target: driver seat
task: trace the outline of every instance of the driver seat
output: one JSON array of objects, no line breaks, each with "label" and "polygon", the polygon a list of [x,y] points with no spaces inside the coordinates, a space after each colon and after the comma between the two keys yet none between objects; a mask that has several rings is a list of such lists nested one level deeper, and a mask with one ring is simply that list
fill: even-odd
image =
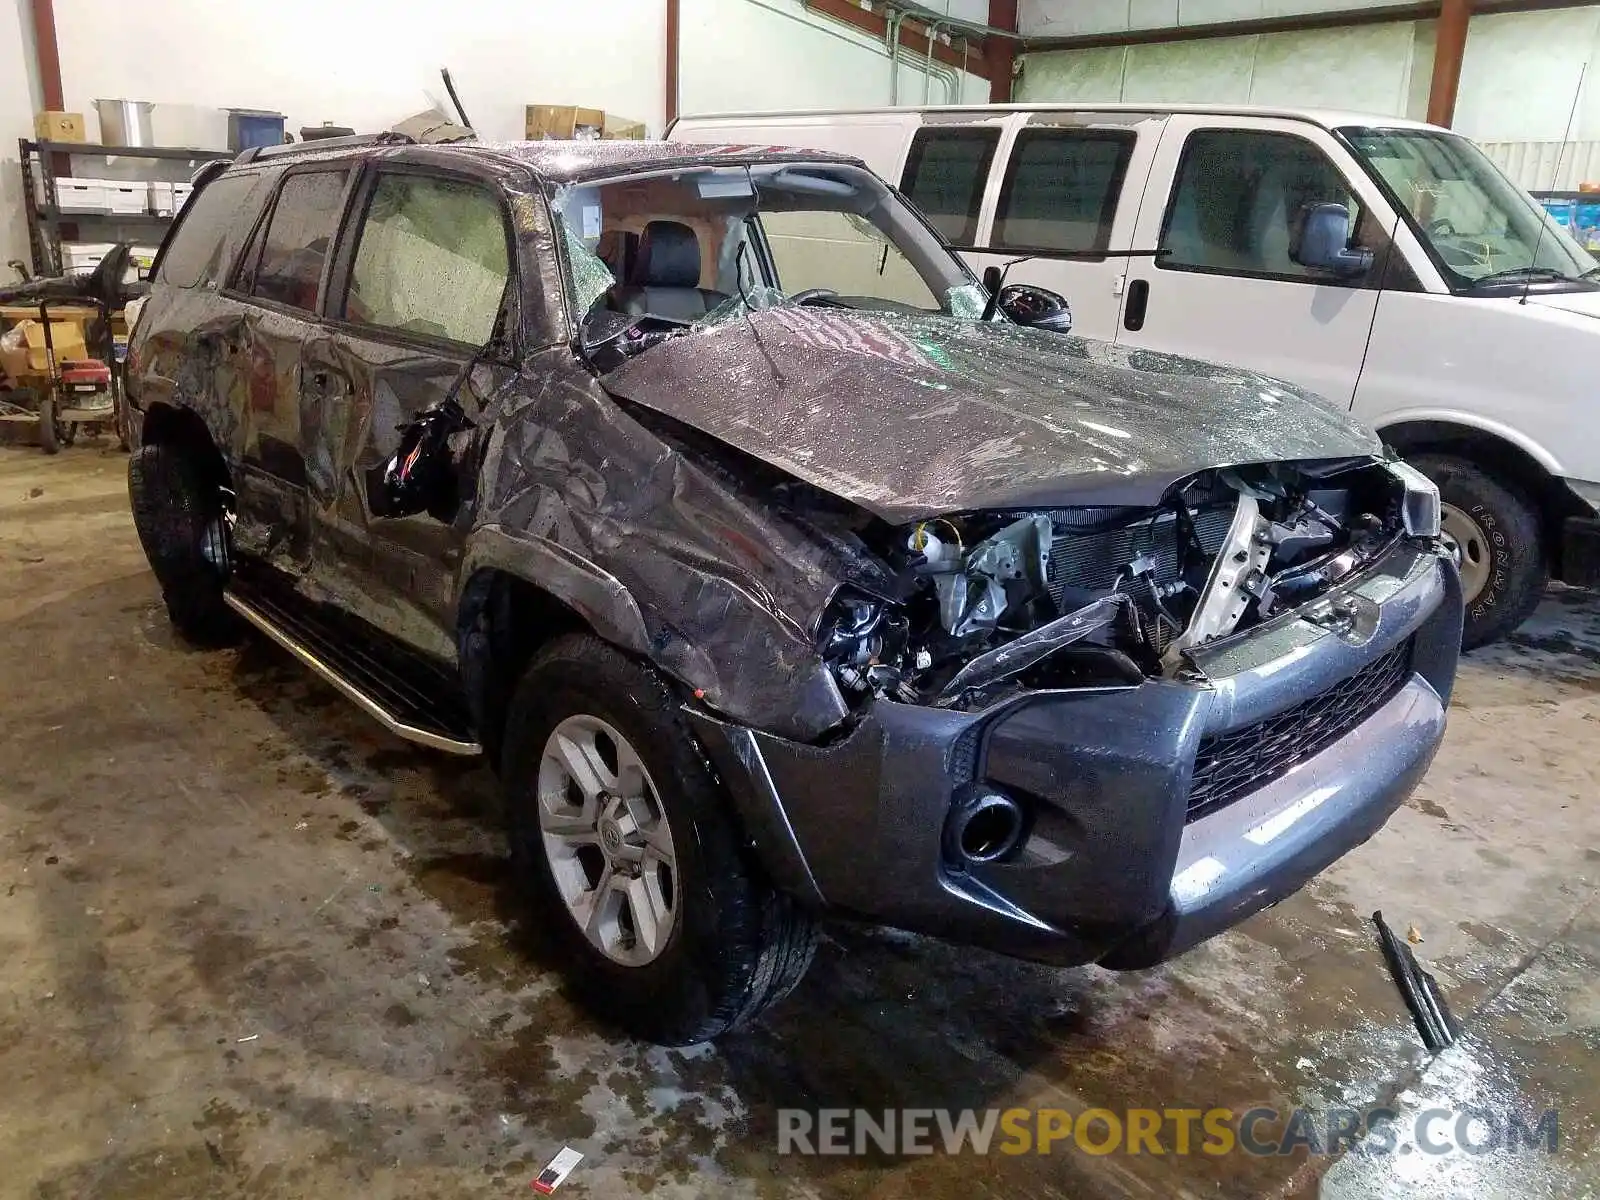
[{"label": "driver seat", "polygon": [[690,226],[674,221],[652,221],[645,227],[629,283],[613,288],[612,305],[619,312],[634,316],[654,316],[683,321],[697,321],[728,298],[723,293],[698,287],[702,266],[699,238]]}]

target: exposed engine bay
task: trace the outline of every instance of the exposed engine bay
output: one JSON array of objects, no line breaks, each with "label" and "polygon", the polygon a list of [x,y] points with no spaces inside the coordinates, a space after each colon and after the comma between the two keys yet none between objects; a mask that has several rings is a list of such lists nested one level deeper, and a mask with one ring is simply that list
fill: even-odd
[{"label": "exposed engine bay", "polygon": [[818,624],[818,648],[846,695],[858,700],[877,694],[909,702],[966,707],[989,704],[1016,688],[1136,685],[1146,678],[1179,676],[1189,667],[1184,652],[1231,636],[1307,603],[1371,561],[1402,536],[1437,533],[1437,495],[1404,464],[1340,460],[1322,463],[1285,463],[1203,471],[1175,486],[1154,509],[1102,507],[955,515],[881,533],[888,543],[872,547],[895,571],[898,595],[885,597],[842,588]]}]

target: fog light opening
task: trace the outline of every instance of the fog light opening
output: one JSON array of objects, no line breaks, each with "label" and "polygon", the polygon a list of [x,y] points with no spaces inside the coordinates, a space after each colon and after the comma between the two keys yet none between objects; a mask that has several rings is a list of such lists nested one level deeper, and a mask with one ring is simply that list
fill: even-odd
[{"label": "fog light opening", "polygon": [[979,795],[956,809],[951,815],[947,845],[952,857],[963,863],[990,863],[1006,858],[1015,850],[1021,839],[1024,827],[1024,819],[1021,807],[1016,801],[1000,793],[990,792]]}]

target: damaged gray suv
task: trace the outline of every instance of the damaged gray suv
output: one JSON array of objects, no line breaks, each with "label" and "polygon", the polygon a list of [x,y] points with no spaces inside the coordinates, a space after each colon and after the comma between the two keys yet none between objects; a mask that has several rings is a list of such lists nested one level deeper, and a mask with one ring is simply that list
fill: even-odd
[{"label": "damaged gray suv", "polygon": [[424,146],[391,136],[248,153],[205,176],[165,246],[131,345],[131,496],[138,532],[178,630],[211,643],[255,625],[396,734],[449,753],[485,754],[502,779],[515,871],[578,989],[599,1012],[661,1043],[694,1043],[745,1022],[792,987],[810,962],[818,913],[846,914],[1047,963],[1142,967],[1166,960],[1286,896],[1379,828],[1421,778],[1440,740],[1462,632],[1458,574],[1438,540],[1438,494],[1347,416],[1284,384],[1241,371],[1063,336],[1055,299],[1019,284],[991,297],[918,214],[858,161],[807,152],[631,143]]}]

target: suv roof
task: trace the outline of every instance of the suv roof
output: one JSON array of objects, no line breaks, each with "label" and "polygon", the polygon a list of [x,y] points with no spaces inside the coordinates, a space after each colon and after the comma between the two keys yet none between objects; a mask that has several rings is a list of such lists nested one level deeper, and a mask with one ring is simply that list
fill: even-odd
[{"label": "suv roof", "polygon": [[415,143],[401,135],[382,135],[309,142],[257,154],[247,151],[235,160],[235,164],[299,162],[309,158],[353,156],[382,152],[404,160],[412,150],[434,159],[440,154],[520,163],[547,180],[562,183],[626,173],[641,169],[700,166],[709,163],[736,164],[779,161],[831,162],[843,165],[864,166],[860,158],[823,151],[744,145],[707,145],[636,140],[582,141],[552,141]]}]

